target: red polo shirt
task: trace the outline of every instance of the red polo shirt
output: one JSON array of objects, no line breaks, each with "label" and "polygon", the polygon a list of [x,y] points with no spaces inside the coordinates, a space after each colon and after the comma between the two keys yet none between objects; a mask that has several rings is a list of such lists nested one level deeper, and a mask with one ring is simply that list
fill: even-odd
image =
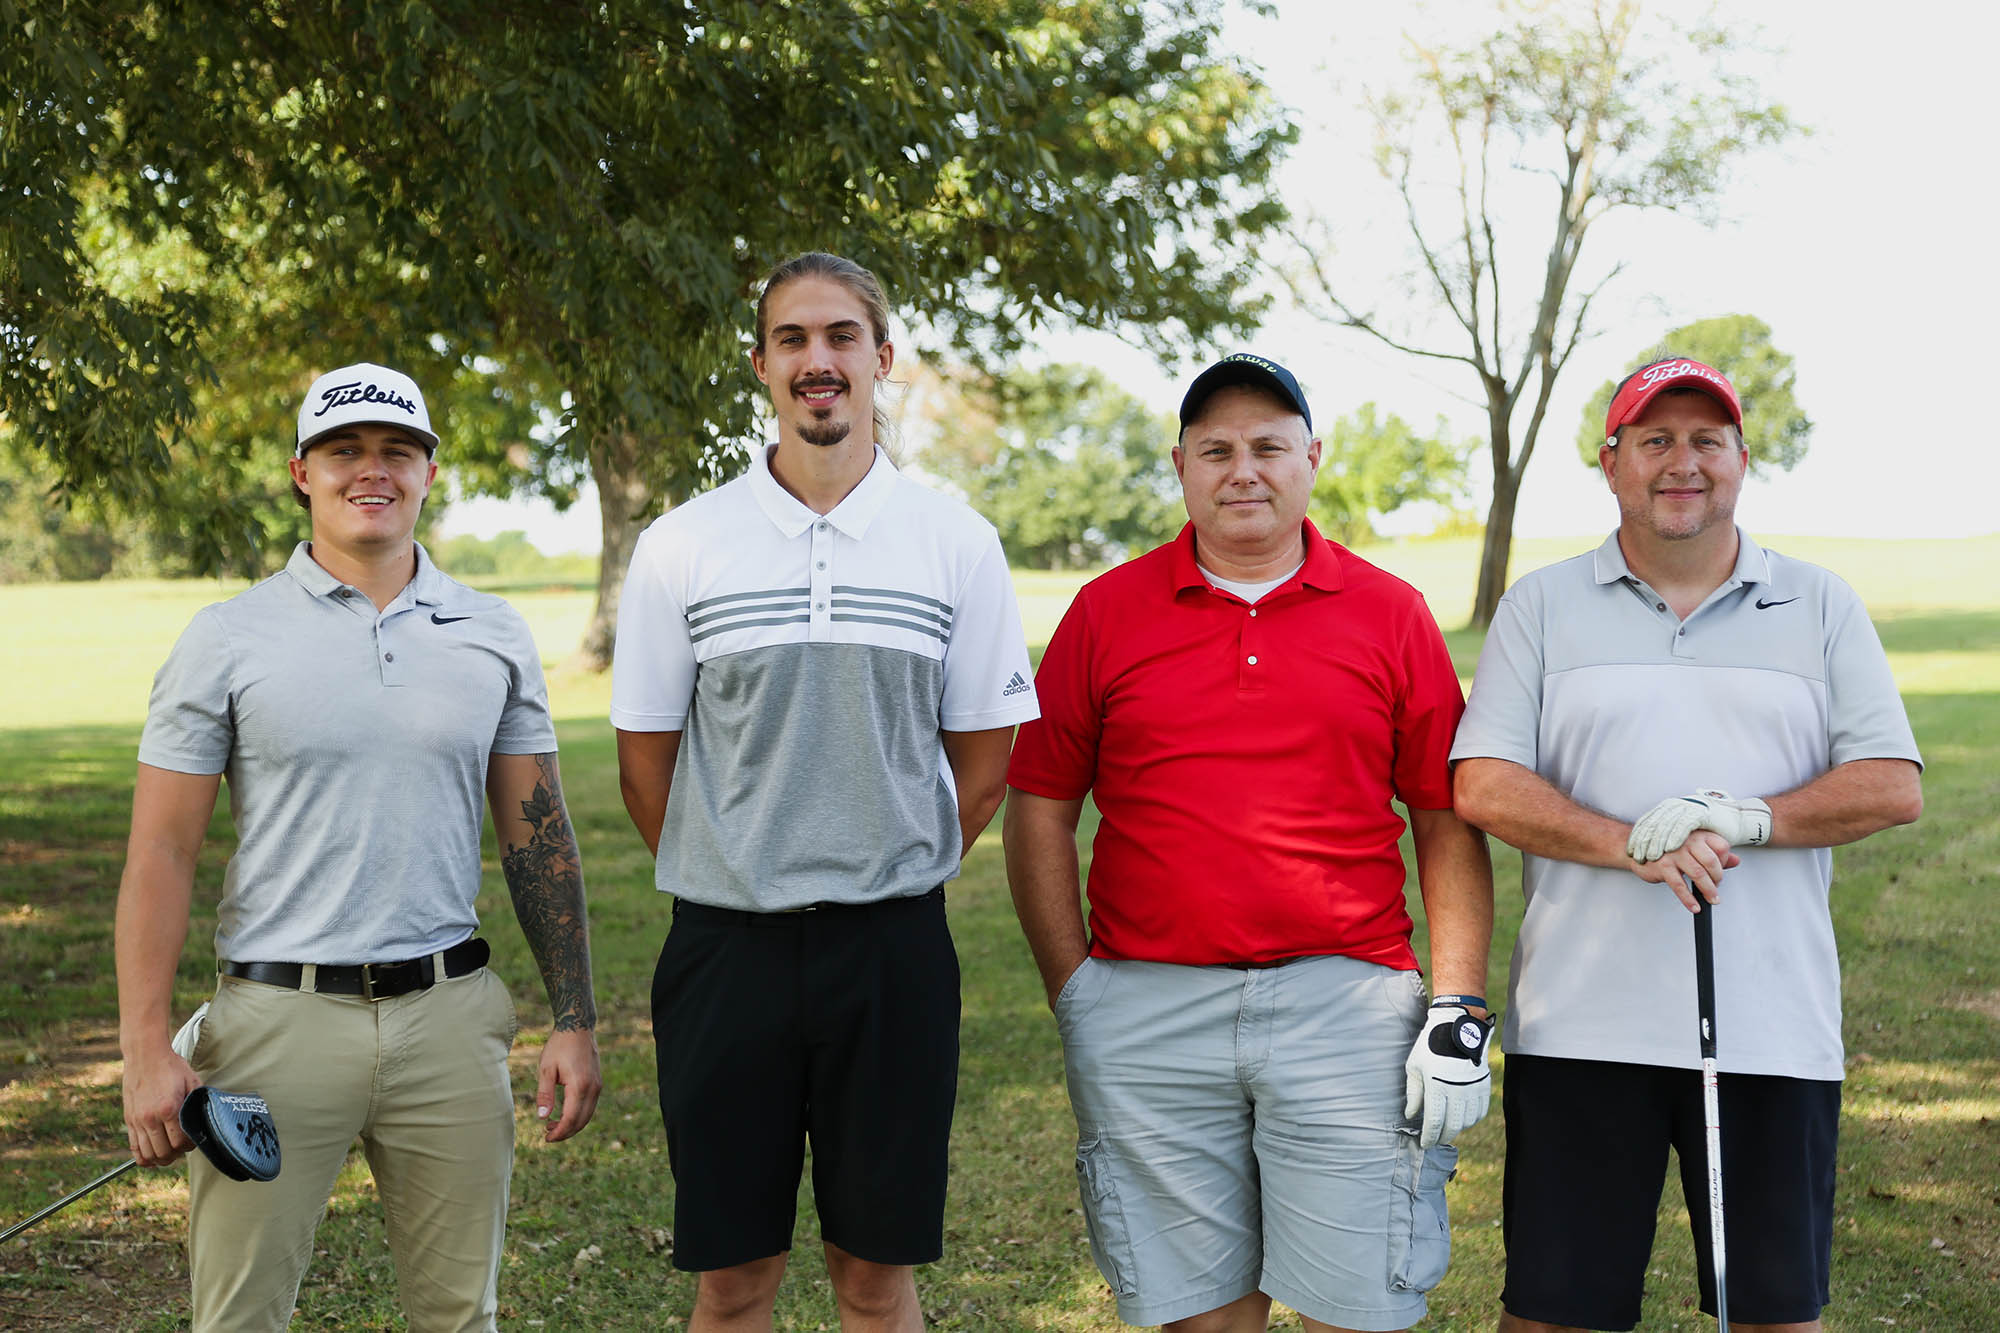
[{"label": "red polo shirt", "polygon": [[1307,521],[1305,564],[1254,606],[1207,583],[1195,563],[1192,524],[1172,542],[1095,579],[1081,590],[1051,640],[1035,681],[1043,716],[1023,726],[1010,762],[1009,785],[1055,800],[1094,795],[1100,813],[1087,887],[1094,956],[1196,964],[1260,961],[1306,954],[1344,954],[1405,970],[1416,969],[1398,839],[1405,826],[1390,801],[1425,810],[1451,807],[1448,753],[1464,701],[1442,636],[1418,591],[1321,536]]}]

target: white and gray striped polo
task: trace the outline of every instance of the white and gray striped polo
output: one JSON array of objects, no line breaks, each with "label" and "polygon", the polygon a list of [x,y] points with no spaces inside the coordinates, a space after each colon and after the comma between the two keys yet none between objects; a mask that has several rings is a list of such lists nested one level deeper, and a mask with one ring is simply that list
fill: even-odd
[{"label": "white and gray striped polo", "polygon": [[1014,726],[1039,714],[1017,606],[997,533],[969,507],[908,480],[879,449],[865,479],[831,513],[819,516],[777,484],[762,451],[746,475],[669,512],[645,531],[635,549],[620,602],[611,719],[621,731],[683,732],[655,868],[658,889],[712,906],[771,912],[818,902],[865,902],[923,893],[957,874],[960,847],[955,789],[938,733]]}]

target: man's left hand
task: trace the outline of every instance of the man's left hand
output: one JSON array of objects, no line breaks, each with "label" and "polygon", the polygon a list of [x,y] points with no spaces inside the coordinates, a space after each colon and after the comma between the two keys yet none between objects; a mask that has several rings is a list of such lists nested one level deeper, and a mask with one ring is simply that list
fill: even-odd
[{"label": "man's left hand", "polygon": [[1421,1111],[1423,1122],[1419,1143],[1425,1147],[1451,1143],[1461,1131],[1480,1121],[1489,1107],[1491,1081],[1487,1050],[1494,1019],[1477,1017],[1459,1005],[1433,1006],[1406,1062],[1406,1102],[1403,1115],[1414,1119]]},{"label": "man's left hand", "polygon": [[549,1124],[544,1138],[548,1143],[563,1140],[580,1131],[592,1118],[601,1090],[600,1062],[593,1031],[585,1028],[553,1032],[546,1042],[540,1062],[540,1077],[536,1100],[538,1117],[547,1119],[554,1114],[557,1087],[562,1090],[560,1115]]},{"label": "man's left hand", "polygon": [[1707,789],[1661,801],[1636,822],[1627,844],[1628,856],[1642,864],[1657,860],[1682,845],[1697,828],[1711,830],[1733,845],[1758,846],[1770,841],[1772,820],[1770,808],[1764,801],[1752,798],[1736,800],[1723,791]]}]

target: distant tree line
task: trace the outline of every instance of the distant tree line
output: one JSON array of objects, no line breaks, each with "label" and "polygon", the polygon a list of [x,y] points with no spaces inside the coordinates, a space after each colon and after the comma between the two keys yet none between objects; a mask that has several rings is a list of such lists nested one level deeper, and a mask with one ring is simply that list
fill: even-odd
[{"label": "distant tree line", "polygon": [[[1176,415],[1145,404],[1092,367],[1061,364],[985,378],[962,374],[951,379],[946,402],[916,428],[928,441],[915,462],[960,490],[997,528],[1011,564],[1029,569],[1103,568],[1172,538],[1187,518],[1170,455],[1179,431]],[[1309,514],[1324,534],[1349,545],[1370,540],[1380,518],[1414,503],[1451,507],[1466,500],[1467,460],[1475,442],[1451,440],[1445,421],[1427,435],[1371,403],[1319,427],[1324,449]]]}]

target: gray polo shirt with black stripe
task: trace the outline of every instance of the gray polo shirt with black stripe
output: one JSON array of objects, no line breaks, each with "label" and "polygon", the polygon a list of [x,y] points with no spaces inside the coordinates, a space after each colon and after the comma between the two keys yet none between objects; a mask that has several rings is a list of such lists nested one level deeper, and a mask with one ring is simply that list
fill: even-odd
[{"label": "gray polo shirt with black stripe", "polygon": [[[1503,596],[1484,646],[1451,758],[1492,757],[1520,763],[1587,807],[1631,823],[1663,799],[1710,787],[1759,799],[1792,790],[1840,764],[1859,759],[1921,760],[1879,639],[1857,594],[1829,570],[1762,549],[1742,531],[1733,573],[1685,620],[1627,566],[1615,533],[1595,551],[1527,574]],[[1511,1053],[1695,1068],[1700,1064],[1690,916],[1670,892],[1629,872],[1524,854],[1525,915],[1513,956],[1502,1048]],[[1829,905],[1833,853],[1827,848],[1743,847],[1741,865],[1726,872],[1714,926],[1721,1069],[1828,1081],[1842,1078],[1840,977]]]},{"label": "gray polo shirt with black stripe", "polygon": [[960,852],[956,792],[939,733],[1008,727],[1039,715],[1010,575],[994,528],[967,506],[909,480],[878,450],[867,476],[829,514],[819,516],[776,483],[763,450],[746,475],[674,509],[650,526],[637,543],[620,600],[611,719],[621,731],[682,733],[655,869],[658,889],[712,906],[771,912],[823,902],[859,903],[920,894],[957,875]]},{"label": "gray polo shirt with black stripe", "polygon": [[301,542],[283,571],[196,615],[156,675],[138,760],[174,772],[225,775],[239,845],[225,872],[215,945],[219,959],[346,964],[415,958],[460,943],[475,931],[486,772],[490,753],[552,753],[556,748],[539,657],[526,624],[511,605],[441,574],[418,544],[415,575],[384,611],[320,566]]}]

